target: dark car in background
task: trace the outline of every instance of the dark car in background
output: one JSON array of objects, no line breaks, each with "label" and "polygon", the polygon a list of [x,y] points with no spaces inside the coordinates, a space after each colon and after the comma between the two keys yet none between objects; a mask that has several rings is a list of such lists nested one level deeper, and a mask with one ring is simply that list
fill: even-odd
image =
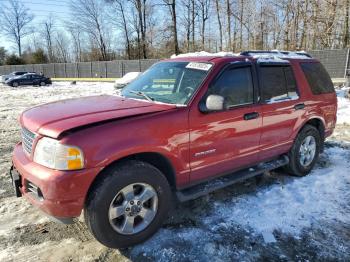
[{"label": "dark car in background", "polygon": [[29,73],[33,73],[35,72],[21,71],[17,71],[13,72],[7,75],[2,75],[1,78],[1,82],[4,83],[8,80],[15,77],[23,75]]},{"label": "dark car in background", "polygon": [[11,78],[5,82],[8,85],[13,87],[17,87],[21,85],[36,85],[45,86],[52,83],[51,79],[46,77],[45,76],[34,73],[28,73],[23,75],[12,78]]}]

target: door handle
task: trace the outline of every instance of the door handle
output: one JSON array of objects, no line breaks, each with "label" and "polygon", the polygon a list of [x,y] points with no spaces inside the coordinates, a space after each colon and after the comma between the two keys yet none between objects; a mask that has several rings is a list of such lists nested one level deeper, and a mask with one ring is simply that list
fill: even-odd
[{"label": "door handle", "polygon": [[257,112],[250,112],[252,113],[248,113],[244,114],[244,120],[250,120],[255,119],[259,117],[259,113]]},{"label": "door handle", "polygon": [[301,104],[297,104],[294,106],[295,110],[300,110],[305,108],[305,104],[303,103],[299,103]]}]

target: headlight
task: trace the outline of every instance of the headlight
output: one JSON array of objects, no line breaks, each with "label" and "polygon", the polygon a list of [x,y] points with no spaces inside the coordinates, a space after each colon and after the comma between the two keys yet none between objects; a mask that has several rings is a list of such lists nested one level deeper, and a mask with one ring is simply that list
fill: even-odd
[{"label": "headlight", "polygon": [[34,162],[40,164],[49,168],[60,170],[73,170],[82,169],[84,166],[84,159],[82,151],[78,147],[67,145],[60,144],[57,140],[49,138],[44,137],[39,140],[35,148],[34,157]]}]

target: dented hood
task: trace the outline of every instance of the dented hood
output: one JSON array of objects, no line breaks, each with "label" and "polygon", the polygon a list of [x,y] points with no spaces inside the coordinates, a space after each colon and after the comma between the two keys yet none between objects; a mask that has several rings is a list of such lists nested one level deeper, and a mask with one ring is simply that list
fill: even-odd
[{"label": "dented hood", "polygon": [[73,99],[63,100],[42,105],[32,108],[23,112],[20,118],[21,125],[34,132],[46,136],[56,138],[63,132],[75,128],[95,123],[122,118],[139,115],[168,110],[176,107],[175,105],[161,104],[146,101],[131,99],[116,96],[105,95],[101,96],[95,96]]}]

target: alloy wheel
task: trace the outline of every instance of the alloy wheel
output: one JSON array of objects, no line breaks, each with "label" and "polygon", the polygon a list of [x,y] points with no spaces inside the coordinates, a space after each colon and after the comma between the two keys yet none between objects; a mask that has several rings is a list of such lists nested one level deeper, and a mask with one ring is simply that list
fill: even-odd
[{"label": "alloy wheel", "polygon": [[302,166],[306,167],[310,165],[314,159],[316,154],[316,141],[314,137],[312,136],[307,136],[303,141],[300,146],[299,153],[299,161]]},{"label": "alloy wheel", "polygon": [[158,196],[156,191],[151,185],[144,183],[135,183],[127,186],[120,190],[111,202],[108,215],[110,224],[114,230],[123,235],[129,235],[136,234],[144,230],[153,220],[157,214],[158,206]]}]

